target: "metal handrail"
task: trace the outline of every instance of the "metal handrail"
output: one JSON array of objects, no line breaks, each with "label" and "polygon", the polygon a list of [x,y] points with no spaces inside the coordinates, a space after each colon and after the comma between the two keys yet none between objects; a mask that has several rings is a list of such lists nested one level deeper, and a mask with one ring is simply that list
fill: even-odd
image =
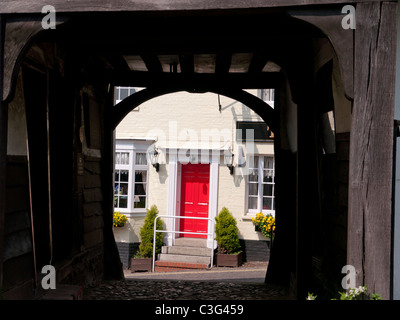
[{"label": "metal handrail", "polygon": [[[212,241],[214,240],[215,230],[215,222],[214,220],[210,218],[193,217],[177,216],[163,215],[159,215],[155,218],[154,223],[153,245],[153,253],[152,268],[152,272],[155,272],[155,264],[156,242],[156,232],[167,233],[193,234],[212,236]],[[163,230],[157,230],[156,223],[158,218],[162,218],[169,218],[188,219],[207,220],[212,222],[214,225],[213,232],[209,233],[199,232],[173,231]],[[211,269],[213,267],[214,251],[215,250],[211,250],[211,258],[210,265]]]}]

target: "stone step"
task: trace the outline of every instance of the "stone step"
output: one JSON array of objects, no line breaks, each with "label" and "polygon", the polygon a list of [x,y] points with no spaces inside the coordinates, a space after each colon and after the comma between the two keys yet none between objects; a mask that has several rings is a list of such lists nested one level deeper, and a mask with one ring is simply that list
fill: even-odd
[{"label": "stone step", "polygon": [[175,239],[174,244],[176,246],[197,247],[200,248],[207,248],[207,239],[195,238],[181,237]]},{"label": "stone step", "polygon": [[203,264],[210,265],[211,261],[211,257],[200,256],[186,255],[174,254],[170,254],[160,253],[158,257],[158,261],[179,262],[189,263],[198,264]]},{"label": "stone step", "polygon": [[155,272],[171,272],[193,270],[199,269],[203,270],[208,268],[208,265],[205,264],[193,263],[175,262],[161,261],[156,261],[155,264]]},{"label": "stone step", "polygon": [[163,246],[162,249],[161,253],[166,254],[175,254],[184,255],[199,256],[203,256],[210,257],[212,250],[213,249],[201,247],[180,246],[178,246],[174,245],[176,246]]}]

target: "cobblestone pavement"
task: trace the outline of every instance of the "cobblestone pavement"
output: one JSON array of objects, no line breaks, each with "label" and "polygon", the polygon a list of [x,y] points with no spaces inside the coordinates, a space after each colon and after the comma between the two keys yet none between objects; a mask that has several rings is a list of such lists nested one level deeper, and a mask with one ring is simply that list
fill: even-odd
[{"label": "cobblestone pavement", "polygon": [[130,272],[125,273],[126,277],[125,280],[117,281],[105,281],[98,285],[89,287],[84,290],[84,299],[87,300],[285,300],[290,299],[285,288],[271,285],[267,285],[263,283],[263,278],[254,278],[254,274],[265,274],[266,269],[259,266],[245,265],[243,267],[231,269],[219,268],[214,268],[210,271],[161,273],[145,273],[129,274]]}]

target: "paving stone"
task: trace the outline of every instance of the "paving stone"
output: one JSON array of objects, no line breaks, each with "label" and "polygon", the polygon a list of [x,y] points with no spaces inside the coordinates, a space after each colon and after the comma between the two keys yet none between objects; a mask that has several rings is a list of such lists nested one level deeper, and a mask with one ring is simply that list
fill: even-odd
[{"label": "paving stone", "polygon": [[[226,280],[209,281],[202,278],[207,276],[207,273],[203,274],[199,274],[197,280],[177,280],[165,273],[162,279],[152,279],[153,274],[149,273],[147,277],[134,278],[126,277],[126,279],[119,281],[105,281],[97,285],[90,286],[84,290],[83,299],[88,300],[176,300],[283,300],[290,299],[285,288],[271,285],[267,285],[262,282],[249,282],[230,279],[229,273],[232,271],[232,277],[237,276],[237,272],[241,270],[247,270],[253,267],[266,267],[265,263],[253,265],[246,264],[239,268],[218,268],[218,270],[222,270],[225,275],[228,273]],[[244,276],[249,272],[243,272]]]},{"label": "paving stone", "polygon": [[178,284],[178,285],[186,287],[181,290],[177,290],[177,286],[177,281],[168,281],[162,280],[158,281],[146,280],[140,281],[127,279],[115,282],[111,284],[106,282],[99,284],[98,288],[86,288],[84,291],[84,300],[124,300],[133,298],[136,299],[161,300],[171,299],[182,300],[190,299],[191,300],[204,300],[208,299],[225,300],[253,300],[288,299],[284,288],[262,284],[236,283],[200,282],[196,284],[190,281]]}]

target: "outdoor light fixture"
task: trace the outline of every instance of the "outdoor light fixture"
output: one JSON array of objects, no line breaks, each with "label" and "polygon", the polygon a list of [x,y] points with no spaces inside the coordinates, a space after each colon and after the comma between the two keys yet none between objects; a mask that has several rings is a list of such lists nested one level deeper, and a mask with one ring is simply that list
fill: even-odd
[{"label": "outdoor light fixture", "polygon": [[150,160],[151,163],[156,170],[157,173],[159,171],[159,167],[158,158],[159,154],[157,150],[155,145],[154,144],[154,149],[149,151],[148,153]]},{"label": "outdoor light fixture", "polygon": [[234,155],[231,151],[231,150],[230,146],[229,148],[224,154],[224,161],[227,166],[229,169],[231,175],[233,175],[234,170],[233,161]]}]

